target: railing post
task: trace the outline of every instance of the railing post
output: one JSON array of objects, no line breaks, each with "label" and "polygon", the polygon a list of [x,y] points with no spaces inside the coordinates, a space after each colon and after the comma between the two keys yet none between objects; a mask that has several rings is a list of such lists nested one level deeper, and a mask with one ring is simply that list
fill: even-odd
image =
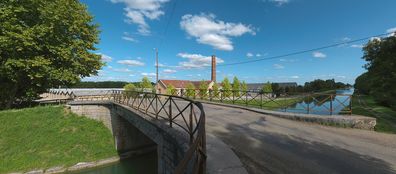
[{"label": "railing post", "polygon": [[352,115],[352,103],[353,95],[350,95],[349,98],[350,98],[349,105],[350,115]]},{"label": "railing post", "polygon": [[245,95],[246,99],[245,102],[246,100],[246,106],[248,106],[248,95],[247,91],[245,91]]},{"label": "railing post", "polygon": [[310,107],[309,104],[310,106],[309,102],[310,103],[308,99],[307,104],[307,113],[308,115],[310,111]]},{"label": "railing post", "polygon": [[232,103],[235,104],[235,93],[233,89],[232,91],[232,96],[233,94]]},{"label": "railing post", "polygon": [[332,115],[333,111],[333,96],[334,95],[330,94],[330,115]]},{"label": "railing post", "polygon": [[194,143],[193,142],[193,114],[194,110],[193,103],[190,103],[190,108],[189,123],[189,130],[190,140],[190,144]]},{"label": "railing post", "polygon": [[155,98],[156,112],[155,110],[156,114],[156,119],[158,119],[158,96],[159,95],[155,94]]},{"label": "railing post", "polygon": [[260,107],[262,110],[263,106],[263,93],[262,92],[258,93],[260,94]]},{"label": "railing post", "polygon": [[169,121],[170,127],[172,127],[172,98],[173,97],[169,96],[169,117],[168,115],[169,119],[168,117]]},{"label": "railing post", "polygon": [[212,92],[213,94],[213,90],[211,89],[209,89],[209,100],[212,101],[212,96],[213,98],[212,94],[213,96]]},{"label": "railing post", "polygon": [[220,95],[221,93],[220,98],[221,103],[223,103],[223,99],[224,91],[222,90],[220,90]]}]

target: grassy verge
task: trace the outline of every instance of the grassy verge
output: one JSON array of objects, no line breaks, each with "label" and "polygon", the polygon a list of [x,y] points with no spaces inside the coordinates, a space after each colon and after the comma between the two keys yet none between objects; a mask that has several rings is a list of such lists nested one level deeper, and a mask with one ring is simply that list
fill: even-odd
[{"label": "grassy verge", "polygon": [[78,116],[68,112],[61,106],[47,106],[16,110],[8,110],[0,112],[0,173],[5,173],[17,171],[29,171],[29,170],[46,168],[63,165],[70,166],[83,161],[93,161],[117,155],[111,133],[101,122]]},{"label": "grassy verge", "polygon": [[373,98],[369,96],[353,96],[352,105],[352,110],[353,114],[362,115],[373,117],[377,118],[377,124],[375,128],[376,131],[392,133],[396,133],[396,111],[393,110],[389,108],[382,106],[381,106],[375,102]]},{"label": "grassy verge", "polygon": [[234,102],[230,100],[224,100],[222,101],[218,100],[214,100],[211,102],[216,102],[228,104],[233,104],[237,105],[250,107],[259,108],[270,110],[275,110],[283,108],[286,106],[289,106],[299,102],[303,100],[303,98],[280,98],[282,99],[268,100],[263,100],[261,104],[260,101],[261,100],[249,100],[247,104],[246,105],[246,100],[240,99],[242,100],[235,100]]}]

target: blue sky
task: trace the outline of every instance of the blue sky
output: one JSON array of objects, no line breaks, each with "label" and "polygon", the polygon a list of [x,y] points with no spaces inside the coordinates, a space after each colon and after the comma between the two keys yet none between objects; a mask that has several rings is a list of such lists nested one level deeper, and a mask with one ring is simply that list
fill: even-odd
[{"label": "blue sky", "polygon": [[371,1],[373,0],[246,0],[81,0],[88,8],[95,18],[95,22],[99,23],[101,32],[97,52],[107,64],[100,71],[98,76],[84,78],[85,81],[103,81],[107,80],[138,81],[145,76],[155,80],[155,47],[159,50],[160,79],[178,79],[195,80],[210,79],[210,56],[214,54],[218,57],[217,80],[221,81],[224,77],[236,77],[247,82],[277,82],[294,81],[300,84],[315,79],[328,79],[333,78],[341,82],[353,83],[356,77],[365,71],[362,67],[365,63],[361,58],[363,54],[360,47],[368,41],[359,42],[282,58],[232,66],[220,66],[224,64],[245,61],[275,56],[380,34],[396,30],[396,1],[392,0]]}]

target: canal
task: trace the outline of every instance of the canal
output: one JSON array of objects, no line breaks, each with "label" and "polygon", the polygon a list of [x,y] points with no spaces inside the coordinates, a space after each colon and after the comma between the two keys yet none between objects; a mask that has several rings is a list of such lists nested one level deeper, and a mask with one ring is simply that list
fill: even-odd
[{"label": "canal", "polygon": [[[297,113],[311,114],[324,115],[333,115],[346,114],[343,112],[344,108],[349,107],[350,103],[350,98],[353,93],[354,89],[352,88],[350,89],[345,89],[337,90],[332,93],[325,94],[321,95],[320,94],[315,96],[314,99],[311,97],[307,97],[301,100],[301,101],[289,106],[286,108],[278,109],[278,111]],[[329,97],[330,94],[333,94],[332,98]]]},{"label": "canal", "polygon": [[105,166],[100,167],[71,173],[69,174],[156,174],[157,172],[157,153],[156,151],[135,157],[129,158],[116,163]]}]

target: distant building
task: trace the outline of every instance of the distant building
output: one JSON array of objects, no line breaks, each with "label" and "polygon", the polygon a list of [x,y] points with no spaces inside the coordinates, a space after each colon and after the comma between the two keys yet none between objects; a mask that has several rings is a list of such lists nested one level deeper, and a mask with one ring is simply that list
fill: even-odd
[{"label": "distant building", "polygon": [[[158,93],[162,94],[166,94],[168,86],[171,85],[175,87],[177,94],[181,94],[181,92],[185,91],[187,87],[188,84],[190,83],[194,85],[196,89],[199,89],[199,86],[202,81],[181,80],[175,80],[159,79],[155,87],[158,91]],[[211,75],[211,80],[209,81],[205,81],[208,85],[208,89],[212,89],[213,84],[216,83],[216,58],[213,54],[211,62],[212,66]]]},{"label": "distant building", "polygon": [[[249,91],[260,91],[266,83],[248,83],[247,86]],[[279,82],[274,84],[278,84],[280,88],[292,87],[296,87],[298,86],[296,82]]]}]

